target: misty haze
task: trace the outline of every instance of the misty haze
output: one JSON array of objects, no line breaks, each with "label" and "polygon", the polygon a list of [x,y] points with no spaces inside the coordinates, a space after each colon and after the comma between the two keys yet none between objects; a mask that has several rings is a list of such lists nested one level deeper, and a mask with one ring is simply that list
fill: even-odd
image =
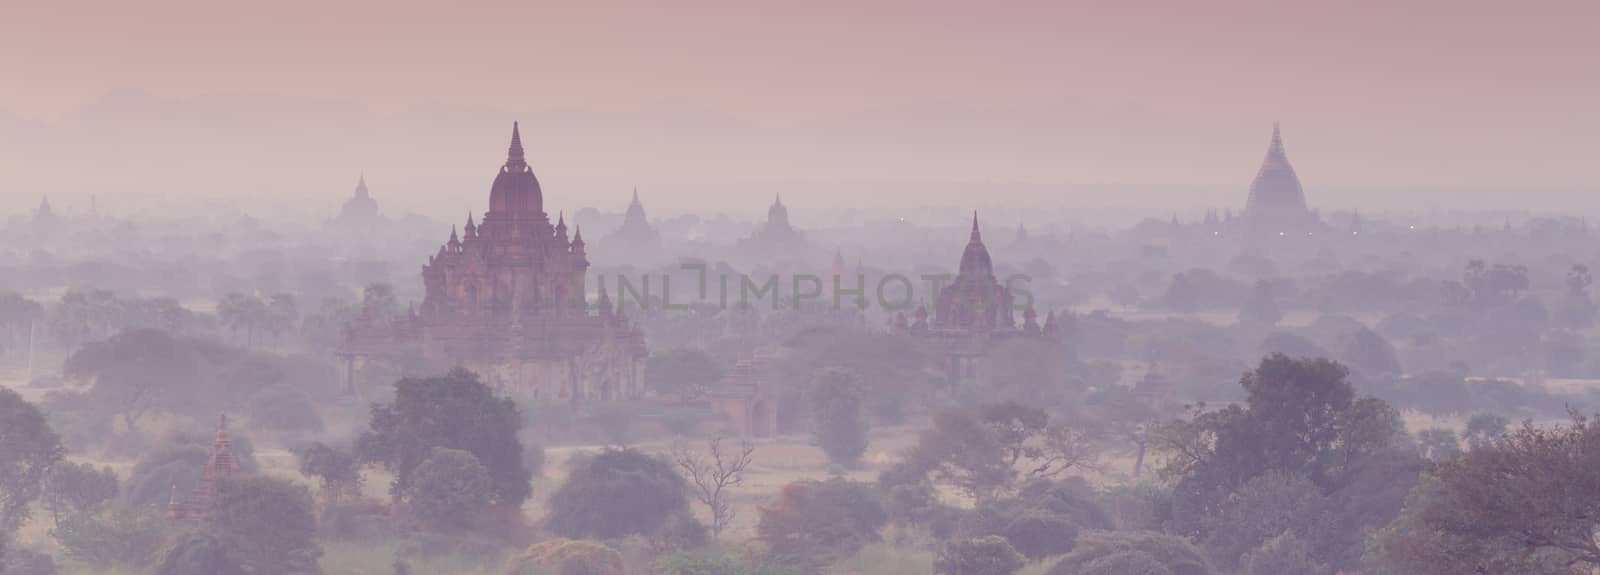
[{"label": "misty haze", "polygon": [[1600,351],[1596,155],[1600,148],[1600,4],[1580,1],[1215,2],[644,2],[600,3],[148,2],[0,3],[0,575],[1600,575]]}]

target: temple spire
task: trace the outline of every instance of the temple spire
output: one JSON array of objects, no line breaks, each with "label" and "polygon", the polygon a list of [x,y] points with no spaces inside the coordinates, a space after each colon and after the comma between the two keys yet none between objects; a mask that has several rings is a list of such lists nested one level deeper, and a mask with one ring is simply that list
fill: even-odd
[{"label": "temple spire", "polygon": [[507,166],[512,167],[521,167],[526,165],[524,150],[520,137],[519,122],[514,122],[512,138],[508,152]]},{"label": "temple spire", "polygon": [[978,220],[977,211],[974,210],[970,238],[970,242],[981,242],[980,230]]},{"label": "temple spire", "polygon": [[632,203],[637,204],[639,203],[639,198],[636,184],[633,188],[632,199]]}]

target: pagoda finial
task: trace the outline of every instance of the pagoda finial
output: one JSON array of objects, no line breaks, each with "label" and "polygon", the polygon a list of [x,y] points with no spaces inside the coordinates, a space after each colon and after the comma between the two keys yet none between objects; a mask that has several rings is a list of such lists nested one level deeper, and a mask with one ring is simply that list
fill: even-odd
[{"label": "pagoda finial", "polygon": [[508,153],[507,166],[516,167],[526,166],[524,150],[520,137],[519,122],[514,122],[512,138]]},{"label": "pagoda finial", "polygon": [[970,241],[975,242],[980,242],[981,240],[977,213],[976,209],[973,213],[973,217],[970,237]]},{"label": "pagoda finial", "polygon": [[637,189],[637,185],[633,186],[632,201],[634,203],[639,203],[639,198]]},{"label": "pagoda finial", "polygon": [[227,424],[226,413],[219,413],[218,430],[219,434],[226,433]]},{"label": "pagoda finial", "polygon": [[457,233],[457,229],[455,225],[452,225],[452,229],[450,237],[448,241],[449,245],[455,245],[459,244],[459,241]]},{"label": "pagoda finial", "polygon": [[581,253],[583,250],[585,244],[581,236],[581,225],[576,226],[572,243],[574,250]]},{"label": "pagoda finial", "polygon": [[1279,122],[1275,120],[1273,123],[1273,129],[1269,153],[1274,152],[1281,154],[1283,153],[1283,146]]}]

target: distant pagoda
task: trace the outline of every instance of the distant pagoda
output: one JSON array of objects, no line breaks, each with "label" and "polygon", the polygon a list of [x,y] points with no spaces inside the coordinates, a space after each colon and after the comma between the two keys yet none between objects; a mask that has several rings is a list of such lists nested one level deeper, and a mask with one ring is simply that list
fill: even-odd
[{"label": "distant pagoda", "polygon": [[225,414],[219,416],[218,428],[200,480],[183,501],[178,500],[176,486],[172,490],[167,512],[170,519],[202,519],[206,517],[220,482],[235,477],[240,471],[239,462],[233,450],[230,437],[227,432],[227,422]]},{"label": "distant pagoda", "polygon": [[335,223],[342,226],[365,227],[373,225],[382,220],[377,203],[371,196],[366,183],[362,174],[359,179],[353,196],[345,202],[336,218]]},{"label": "distant pagoda", "polygon": [[1263,162],[1250,187],[1244,215],[1256,227],[1279,228],[1275,231],[1299,231],[1303,228],[1320,226],[1320,221],[1308,206],[1302,185],[1295,171],[1287,158],[1278,124],[1274,122],[1271,140]]},{"label": "distant pagoda", "polygon": [[633,192],[632,199],[627,209],[621,226],[602,240],[606,243],[616,243],[634,247],[651,246],[659,244],[660,238],[659,233],[652,227],[647,218],[638,194],[637,186]]},{"label": "distant pagoda", "polygon": [[775,196],[774,203],[769,207],[767,220],[764,226],[743,242],[745,246],[759,250],[780,249],[792,249],[804,246],[804,234],[791,225],[787,208],[782,202],[781,196]]}]

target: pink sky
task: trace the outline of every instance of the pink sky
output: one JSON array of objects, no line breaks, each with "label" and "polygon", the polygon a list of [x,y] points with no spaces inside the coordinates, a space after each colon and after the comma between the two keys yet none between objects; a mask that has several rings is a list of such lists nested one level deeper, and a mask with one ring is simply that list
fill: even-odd
[{"label": "pink sky", "polygon": [[[1600,2],[1581,0],[1514,2],[1419,0],[1325,2],[1224,0],[988,2],[938,0],[465,2],[455,7],[423,2],[200,1],[66,2],[7,2],[0,43],[0,202],[32,204],[39,192],[73,194],[108,188],[190,194],[270,193],[307,200],[346,194],[356,172],[366,169],[379,195],[433,207],[442,188],[472,194],[486,188],[512,119],[523,120],[532,162],[544,180],[596,191],[633,182],[679,190],[663,201],[687,209],[718,198],[691,191],[742,182],[984,181],[1153,187],[1117,200],[1132,205],[1239,203],[1265,146],[1272,119],[1283,120],[1287,147],[1314,203],[1339,207],[1392,200],[1391,191],[1418,187],[1436,203],[1458,188],[1503,196],[1470,196],[1465,203],[1560,206],[1592,196],[1600,142]],[[61,180],[81,167],[87,145],[117,167]],[[1107,198],[1068,196],[1017,201],[1107,203]],[[1533,197],[1513,197],[1511,189],[1538,189]]]}]

